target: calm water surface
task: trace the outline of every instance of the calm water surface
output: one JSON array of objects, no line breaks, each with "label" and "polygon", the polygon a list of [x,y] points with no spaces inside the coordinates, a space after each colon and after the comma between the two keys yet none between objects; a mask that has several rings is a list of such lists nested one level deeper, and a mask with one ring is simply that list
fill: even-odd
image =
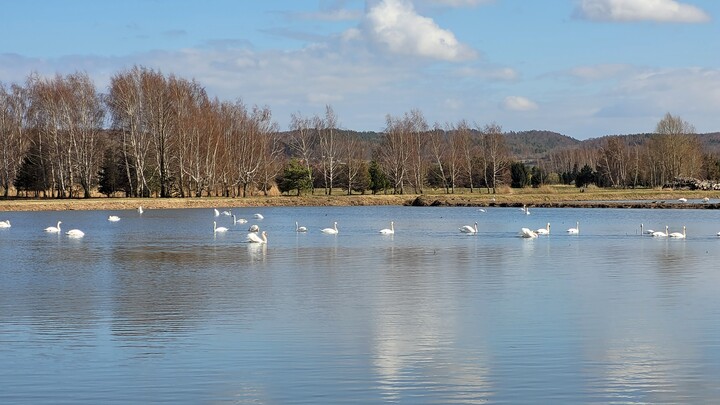
[{"label": "calm water surface", "polygon": [[[0,403],[57,404],[139,403],[326,404],[346,403],[459,404],[615,403],[622,404],[716,403],[720,395],[720,258],[720,213],[712,210],[629,210],[535,209],[527,216],[515,208],[491,208],[484,213],[475,208],[320,207],[298,208],[235,209],[233,213],[250,221],[236,226],[228,216],[215,218],[211,209],[123,211],[0,213],[0,220],[11,219],[12,228],[0,230]],[[686,241],[639,236],[639,224],[656,229],[689,230]],[[268,231],[268,246],[244,243],[249,223]],[[63,231],[77,227],[87,234],[78,240],[42,231],[60,219]],[[528,240],[516,236],[521,227],[540,228],[551,222],[551,236]],[[479,222],[479,235],[460,234],[458,227]],[[396,235],[386,237],[377,233],[395,220]],[[213,220],[231,230],[213,236]],[[339,235],[320,233],[337,220]],[[295,233],[295,220],[309,229],[307,234]],[[565,233],[579,221],[580,235]],[[118,223],[107,222],[110,213],[122,217]],[[263,213],[265,220],[252,220],[254,212]]]}]

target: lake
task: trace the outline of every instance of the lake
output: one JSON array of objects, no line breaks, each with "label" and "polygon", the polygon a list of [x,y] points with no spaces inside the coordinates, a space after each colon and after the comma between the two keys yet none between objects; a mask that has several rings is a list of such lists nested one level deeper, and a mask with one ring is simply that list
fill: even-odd
[{"label": "lake", "polygon": [[[216,404],[358,404],[381,403],[418,404],[552,404],[607,403],[642,404],[715,403],[720,395],[720,213],[713,210],[530,209],[530,216],[515,208],[381,207],[312,207],[232,209],[247,224],[234,224],[230,216],[215,217],[212,209],[121,211],[0,212],[0,220],[10,219],[12,227],[0,231],[0,404],[122,404],[127,403]],[[687,226],[687,239],[656,238],[639,235],[640,223],[647,229],[678,231]],[[257,224],[268,233],[268,245],[245,244],[248,225]],[[521,227],[542,228],[549,222],[552,234],[529,240],[517,237]],[[457,228],[478,222],[478,235],[462,234]],[[86,232],[82,239],[71,239],[63,233],[74,227]],[[62,221],[63,234],[46,234],[43,229]],[[319,231],[338,221],[339,235],[326,235]],[[377,231],[388,226],[394,221],[396,234],[386,237]],[[295,233],[295,220],[310,230],[306,233]],[[213,234],[213,221],[230,231]],[[564,232],[579,222],[579,235]],[[122,217],[119,222],[107,222],[108,214]]]}]

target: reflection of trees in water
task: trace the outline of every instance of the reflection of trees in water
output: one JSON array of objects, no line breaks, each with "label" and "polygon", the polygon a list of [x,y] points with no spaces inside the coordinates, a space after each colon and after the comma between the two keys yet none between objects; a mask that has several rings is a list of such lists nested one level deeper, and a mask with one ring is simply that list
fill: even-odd
[{"label": "reflection of trees in water", "polygon": [[491,394],[491,384],[488,380],[489,368],[480,341],[471,349],[457,350],[458,326],[462,321],[467,292],[463,292],[468,273],[477,272],[483,265],[477,258],[476,246],[458,248],[439,247],[435,248],[401,247],[386,247],[371,264],[376,266],[376,275],[382,279],[369,294],[373,309],[371,345],[373,363],[378,381],[378,388],[386,400],[396,401],[407,397],[413,389],[424,384],[461,387],[443,395],[454,395],[456,401],[476,400],[483,403]]},{"label": "reflection of trees in water", "polygon": [[[27,317],[40,338],[52,340],[72,340],[93,339],[98,320],[102,317],[105,304],[103,292],[107,282],[100,253],[81,240],[70,240],[54,236],[49,239],[53,249],[49,250],[48,240],[40,240],[34,245],[30,246],[32,266],[22,266],[17,270],[22,272],[21,280],[14,280],[23,283],[7,290],[10,294],[3,293],[0,299],[0,307],[10,309],[10,313],[17,317]],[[4,283],[8,288],[6,283],[13,279],[6,279]]]},{"label": "reflection of trees in water", "polygon": [[[249,269],[249,257],[243,257],[244,249],[203,247],[184,250],[170,250],[150,247],[144,249],[118,250],[113,253],[114,271],[114,318],[113,333],[118,336],[145,338],[149,336],[180,332],[215,317],[230,316],[253,316],[248,309],[259,294],[264,294],[269,285],[256,279],[257,274],[248,275],[243,270]],[[260,248],[259,253],[263,254],[264,250]]]}]

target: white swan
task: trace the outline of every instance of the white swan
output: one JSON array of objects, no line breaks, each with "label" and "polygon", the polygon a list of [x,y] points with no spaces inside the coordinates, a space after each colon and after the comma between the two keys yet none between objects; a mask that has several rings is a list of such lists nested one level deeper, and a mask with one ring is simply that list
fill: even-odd
[{"label": "white swan", "polygon": [[665,227],[665,232],[660,231],[656,231],[652,233],[652,236],[655,237],[667,237],[668,235],[668,226]]},{"label": "white swan", "polygon": [[241,224],[249,222],[247,220],[243,218],[237,219],[235,214],[233,214],[233,220],[234,224]]},{"label": "white swan", "polygon": [[252,216],[256,219],[264,219],[264,216],[261,214],[257,213]]},{"label": "white swan", "polygon": [[265,231],[263,231],[261,235],[262,237],[259,236],[255,233],[249,233],[247,236],[247,242],[251,243],[255,243],[266,244],[267,242],[267,235]]},{"label": "white swan", "polygon": [[296,223],[296,232],[307,232],[307,228],[303,226],[299,226],[298,222],[296,220],[295,225]]},{"label": "white swan", "polygon": [[142,206],[139,206],[137,209],[137,210],[139,214],[143,214],[144,210],[143,210]]},{"label": "white swan", "polygon": [[538,237],[538,234],[528,228],[522,228],[520,234],[521,237],[526,238],[534,238]]},{"label": "white swan", "polygon": [[687,201],[687,199],[683,197],[679,198],[678,201],[682,203],[686,203]]},{"label": "white swan", "polygon": [[72,229],[66,232],[67,237],[68,236],[74,238],[81,238],[85,235],[84,232],[78,229]]},{"label": "white swan", "polygon": [[480,212],[486,213],[485,212],[487,211],[485,209],[481,208],[477,210]]},{"label": "white swan", "polygon": [[324,233],[327,234],[338,234],[339,232],[337,228],[337,222],[334,222],[333,228],[325,228],[320,231]]},{"label": "white swan", "polygon": [[252,224],[248,229],[249,232],[259,232],[259,226],[256,224]]},{"label": "white swan", "polygon": [[538,235],[549,235],[550,231],[550,223],[547,223],[546,227],[538,229],[534,232]]},{"label": "white swan", "polygon": [[676,238],[680,238],[681,239],[686,238],[686,228],[684,225],[682,233],[678,232],[675,232],[668,234],[668,237]]},{"label": "white swan", "polygon": [[215,217],[219,217],[220,215],[220,213],[218,209],[214,209],[214,215]]},{"label": "white swan", "polygon": [[459,228],[459,231],[463,233],[474,234],[478,233],[478,225],[476,221],[474,224],[474,226],[465,225],[465,226]]},{"label": "white swan", "polygon": [[0,221],[0,228],[10,228],[11,226],[9,219],[4,221]]},{"label": "white swan", "polygon": [[645,230],[644,231],[644,226],[641,222],[640,229],[641,236],[642,235],[652,235],[655,231],[651,229]]},{"label": "white swan", "polygon": [[115,215],[112,215],[108,216],[108,221],[113,222],[115,222],[120,221],[120,217]]},{"label": "white swan", "polygon": [[579,234],[579,222],[576,222],[576,226],[575,228],[571,228],[567,229],[567,233],[572,234]]},{"label": "white swan", "polygon": [[221,213],[226,216],[231,216],[232,214],[231,210],[225,210]]},{"label": "white swan", "polygon": [[51,226],[44,229],[45,232],[52,233],[60,233],[61,231],[60,224],[63,222],[59,221],[57,222],[57,226]]},{"label": "white swan", "polygon": [[708,203],[710,199],[708,198],[710,197],[704,197],[702,200],[703,203]]},{"label": "white swan", "polygon": [[390,226],[390,228],[388,228],[382,229],[378,232],[384,235],[390,235],[394,234],[394,223],[395,222],[391,221]]},{"label": "white swan", "polygon": [[215,220],[214,223],[214,233],[223,232],[229,231],[228,230],[228,228],[224,227],[217,227],[217,224]]}]

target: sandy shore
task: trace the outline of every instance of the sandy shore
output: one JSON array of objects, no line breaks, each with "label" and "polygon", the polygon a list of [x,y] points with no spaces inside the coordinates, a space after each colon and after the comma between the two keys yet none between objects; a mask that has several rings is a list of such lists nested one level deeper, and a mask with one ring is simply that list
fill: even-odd
[{"label": "sandy shore", "polygon": [[[0,211],[49,211],[72,210],[115,210],[136,209],[140,206],[147,209],[214,208],[296,206],[358,206],[381,205],[438,206],[517,207],[524,205],[539,207],[620,208],[677,208],[716,209],[720,208],[720,196],[712,196],[708,193],[655,191],[651,190],[631,193],[623,190],[613,191],[601,190],[586,193],[574,192],[534,192],[530,190],[526,192],[490,195],[486,194],[362,195],[319,195],[225,198],[208,197],[200,198],[105,198],[101,197],[86,199],[0,199]],[[697,200],[686,203],[678,202],[678,195]],[[698,202],[705,195],[713,199],[707,203]]]}]

